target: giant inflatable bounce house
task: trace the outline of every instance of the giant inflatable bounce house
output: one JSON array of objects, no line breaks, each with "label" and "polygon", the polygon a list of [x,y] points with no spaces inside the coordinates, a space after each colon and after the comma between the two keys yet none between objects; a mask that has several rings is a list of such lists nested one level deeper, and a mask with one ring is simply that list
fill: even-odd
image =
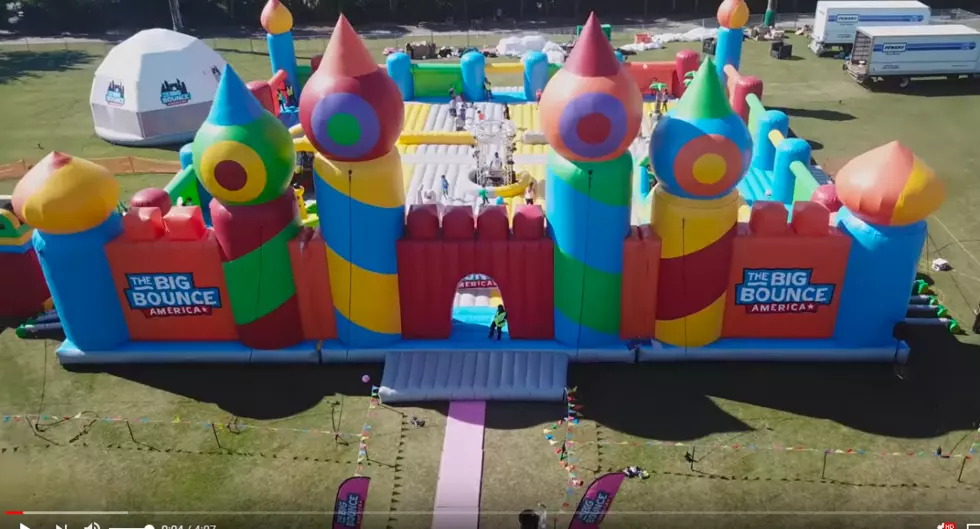
[{"label": "giant inflatable bounce house", "polygon": [[[647,80],[620,63],[593,15],[560,69],[525,58],[525,88],[486,93],[483,56],[467,55],[456,65],[413,65],[403,53],[390,56],[386,71],[377,65],[342,16],[323,56],[316,59],[307,81],[299,82],[286,8],[272,0],[262,15],[273,53],[273,84],[288,85],[277,102],[269,81],[246,84],[226,66],[207,121],[181,155],[185,168],[168,188],[138,192],[126,213],[117,213],[118,183],[104,167],[67,154],[51,153],[22,179],[1,222],[12,227],[21,261],[38,260],[67,339],[57,352],[62,363],[205,362],[385,362],[381,394],[387,400],[466,399],[561,400],[568,362],[720,360],[904,361],[909,349],[894,329],[904,321],[929,216],[944,201],[944,186],[920,159],[896,142],[855,157],[831,183],[811,161],[809,144],[788,134],[787,115],[762,107],[762,82],[739,72],[741,33],[749,13],[742,0],[728,0],[721,6],[717,61],[684,51],[676,63],[653,65],[677,99],[647,137],[639,137],[650,103],[644,101]],[[540,179],[534,204],[517,193],[420,203],[410,190],[466,161],[476,140],[471,130],[406,130],[406,108],[434,115],[448,103],[431,99],[450,86],[488,112],[508,96],[513,117],[545,138],[547,150],[516,153],[523,188]],[[457,284],[472,273],[493,277],[509,316],[502,340],[486,338],[494,307],[477,317],[453,306]],[[298,151],[312,154],[317,224],[303,223],[306,205],[290,187]],[[427,160],[420,139],[437,145],[442,138],[436,161]]]}]

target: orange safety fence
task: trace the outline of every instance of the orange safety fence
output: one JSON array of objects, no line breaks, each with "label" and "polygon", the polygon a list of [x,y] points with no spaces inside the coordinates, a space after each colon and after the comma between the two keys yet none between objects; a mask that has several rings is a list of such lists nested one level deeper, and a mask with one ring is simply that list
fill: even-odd
[{"label": "orange safety fence", "polygon": [[[181,170],[180,162],[176,160],[172,161],[150,159],[130,156],[111,158],[91,158],[90,160],[104,167],[114,174],[118,175],[133,174],[175,174]],[[24,176],[33,166],[37,162],[21,159],[9,164],[0,165],[0,180],[18,179]]]}]

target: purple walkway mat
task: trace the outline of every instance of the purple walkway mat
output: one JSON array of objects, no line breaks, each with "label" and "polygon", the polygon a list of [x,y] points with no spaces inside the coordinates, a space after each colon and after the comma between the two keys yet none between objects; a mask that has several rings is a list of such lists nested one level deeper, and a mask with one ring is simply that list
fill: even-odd
[{"label": "purple walkway mat", "polygon": [[479,522],[480,497],[482,480],[483,450],[486,403],[482,401],[454,401],[450,403],[437,487],[432,529],[477,529]]}]

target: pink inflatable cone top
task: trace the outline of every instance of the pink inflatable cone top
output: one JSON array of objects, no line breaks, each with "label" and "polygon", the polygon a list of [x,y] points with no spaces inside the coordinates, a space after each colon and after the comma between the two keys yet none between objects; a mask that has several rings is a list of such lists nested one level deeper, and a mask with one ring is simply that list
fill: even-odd
[{"label": "pink inflatable cone top", "polygon": [[611,77],[619,71],[620,65],[611,44],[604,33],[597,17],[592,13],[589,17],[563,66],[563,70],[570,72],[581,77]]},{"label": "pink inflatable cone top", "polygon": [[347,77],[358,77],[372,73],[377,70],[377,65],[369,52],[345,16],[341,14],[334,29],[317,72],[328,76]]}]

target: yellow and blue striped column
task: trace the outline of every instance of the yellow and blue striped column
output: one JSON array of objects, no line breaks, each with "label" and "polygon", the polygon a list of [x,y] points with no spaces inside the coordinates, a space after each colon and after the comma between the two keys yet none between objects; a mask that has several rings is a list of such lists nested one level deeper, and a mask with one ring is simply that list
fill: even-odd
[{"label": "yellow and blue striped column", "polygon": [[325,244],[339,340],[349,346],[362,347],[385,346],[401,339],[401,328],[396,245],[404,230],[405,200],[400,156],[394,146],[403,125],[404,107],[398,87],[386,73],[380,70],[347,20],[340,16],[319,68],[310,78],[300,98],[300,121],[308,142],[317,153],[314,161],[315,187],[321,230]]},{"label": "yellow and blue striped column", "polygon": [[318,154],[315,159],[314,168],[317,178],[315,187],[321,230],[325,242],[339,338],[344,343],[367,347],[386,344],[400,339],[401,329],[396,250],[396,241],[401,238],[404,227],[405,200],[401,174],[401,159],[396,149],[380,158],[363,162],[332,162]]}]

